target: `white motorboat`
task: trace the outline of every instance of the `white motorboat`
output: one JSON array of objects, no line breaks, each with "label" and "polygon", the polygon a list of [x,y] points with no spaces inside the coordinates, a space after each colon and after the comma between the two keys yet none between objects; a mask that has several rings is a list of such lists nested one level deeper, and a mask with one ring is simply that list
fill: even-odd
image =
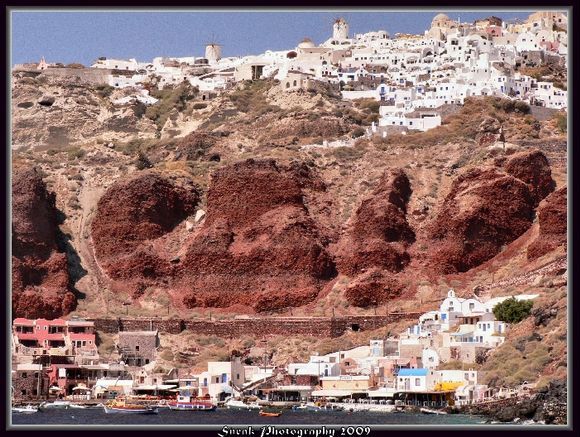
[{"label": "white motorboat", "polygon": [[247,404],[240,400],[236,400],[232,398],[229,398],[225,403],[226,408],[231,409],[241,409],[245,410],[260,409],[261,407],[256,403]]},{"label": "white motorboat", "polygon": [[30,405],[27,405],[23,407],[14,407],[12,408],[12,412],[16,413],[29,414],[38,412],[38,407]]},{"label": "white motorboat", "polygon": [[73,404],[69,401],[63,400],[56,400],[52,402],[45,402],[40,405],[41,410],[42,409],[67,409]]}]

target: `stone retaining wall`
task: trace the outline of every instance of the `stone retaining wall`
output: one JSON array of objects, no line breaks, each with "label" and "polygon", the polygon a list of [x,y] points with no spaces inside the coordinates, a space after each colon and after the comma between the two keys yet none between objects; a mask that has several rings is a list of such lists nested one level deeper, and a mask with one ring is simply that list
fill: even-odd
[{"label": "stone retaining wall", "polygon": [[94,321],[96,330],[107,333],[116,333],[120,331],[142,331],[157,330],[163,333],[177,334],[185,330],[204,335],[213,335],[229,338],[245,335],[261,336],[284,335],[302,335],[316,337],[339,337],[349,330],[358,331],[373,330],[401,320],[417,319],[421,313],[394,313],[387,315],[365,316],[317,317],[257,317],[222,320],[193,320],[150,318],[124,318],[112,319],[98,318],[89,320]]}]

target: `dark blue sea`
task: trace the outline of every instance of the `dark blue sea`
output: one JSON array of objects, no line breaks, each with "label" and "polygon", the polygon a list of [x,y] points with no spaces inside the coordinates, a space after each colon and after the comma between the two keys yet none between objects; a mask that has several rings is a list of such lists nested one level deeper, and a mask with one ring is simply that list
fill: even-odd
[{"label": "dark blue sea", "polygon": [[441,415],[414,414],[408,413],[351,412],[337,411],[302,411],[284,410],[280,417],[260,417],[257,411],[248,411],[221,409],[211,412],[200,412],[161,410],[158,415],[107,414],[101,409],[53,409],[30,414],[12,413],[12,425],[76,425],[80,426],[93,425],[200,425],[218,426],[229,425],[256,425],[260,427],[264,425],[314,425],[314,426],[351,424],[362,425],[471,425],[485,423],[486,419],[482,417],[457,414]]}]

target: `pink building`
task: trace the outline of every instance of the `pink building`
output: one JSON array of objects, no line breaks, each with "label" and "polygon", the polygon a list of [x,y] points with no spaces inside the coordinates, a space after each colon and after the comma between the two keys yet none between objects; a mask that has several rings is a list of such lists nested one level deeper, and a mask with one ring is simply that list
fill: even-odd
[{"label": "pink building", "polygon": [[57,319],[53,320],[39,319],[33,320],[22,318],[18,318],[13,321],[13,347],[15,355],[65,355],[79,357],[87,357],[93,360],[98,360],[94,322],[79,320],[69,320]]}]

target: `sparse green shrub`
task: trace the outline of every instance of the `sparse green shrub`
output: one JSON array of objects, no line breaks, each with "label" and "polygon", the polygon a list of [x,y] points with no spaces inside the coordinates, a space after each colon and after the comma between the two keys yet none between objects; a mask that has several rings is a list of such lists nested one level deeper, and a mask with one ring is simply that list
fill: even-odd
[{"label": "sparse green shrub", "polygon": [[520,301],[512,297],[494,306],[493,313],[496,319],[509,323],[517,323],[528,317],[533,306],[533,302],[529,300]]},{"label": "sparse green shrub", "polygon": [[149,159],[147,157],[143,152],[139,152],[136,162],[136,167],[138,170],[142,170],[150,168],[154,167],[153,166]]},{"label": "sparse green shrub", "polygon": [[73,160],[82,158],[86,153],[86,151],[85,150],[78,147],[73,147],[67,151],[68,157],[69,160]]},{"label": "sparse green shrub", "polygon": [[560,113],[557,113],[555,117],[556,119],[556,124],[558,129],[563,133],[567,133],[567,115],[568,114],[559,112]]},{"label": "sparse green shrub", "polygon": [[356,127],[351,133],[352,138],[357,138],[363,136],[365,133],[365,129],[361,127]]},{"label": "sparse green shrub", "polygon": [[160,355],[160,357],[164,360],[169,361],[171,362],[174,358],[174,357],[173,353],[169,350],[164,350]]},{"label": "sparse green shrub", "polygon": [[187,102],[195,98],[199,91],[196,87],[191,86],[188,82],[184,82],[175,87],[167,87],[161,90],[155,89],[150,92],[151,96],[159,100],[153,105],[147,107],[145,115],[156,123],[158,130],[161,130],[165,124],[170,113],[174,109],[180,112],[185,109]]},{"label": "sparse green shrub", "polygon": [[361,149],[352,147],[348,147],[344,146],[345,147],[340,147],[334,148],[332,152],[333,156],[338,159],[345,160],[353,160],[361,158],[364,154],[364,149]]},{"label": "sparse green shrub", "polygon": [[115,88],[107,84],[103,84],[101,85],[96,85],[95,89],[98,95],[103,98],[107,97],[111,95]]}]

